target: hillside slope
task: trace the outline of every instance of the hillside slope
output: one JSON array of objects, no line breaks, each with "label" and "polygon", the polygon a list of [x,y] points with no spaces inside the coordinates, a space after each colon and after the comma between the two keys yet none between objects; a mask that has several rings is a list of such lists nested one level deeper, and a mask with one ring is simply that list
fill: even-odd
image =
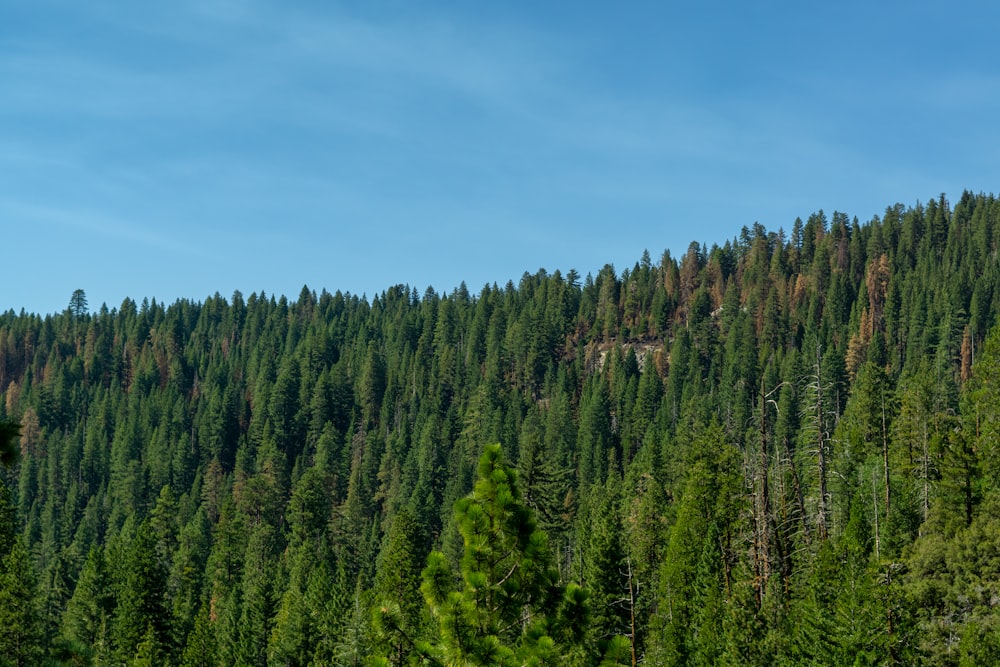
[{"label": "hillside slope", "polygon": [[0,506],[1,599],[25,602],[0,606],[2,627],[35,628],[24,639],[0,638],[0,654],[20,665],[43,650],[62,660],[87,659],[97,664],[258,665],[352,664],[378,654],[397,665],[445,651],[447,631],[421,576],[432,550],[444,554],[437,566],[462,573],[469,535],[454,505],[473,490],[479,459],[490,442],[517,472],[517,494],[546,538],[554,585],[579,584],[590,592],[585,634],[563,642],[563,661],[590,664],[599,655],[654,664],[988,664],[1000,660],[1000,439],[1000,334],[991,333],[1000,309],[1000,201],[966,192],[953,208],[943,197],[910,209],[897,204],[867,224],[817,212],[785,234],[755,226],[720,246],[692,245],[682,257],[644,258],[620,274],[609,265],[593,277],[542,271],[511,284],[441,294],[397,286],[370,300],[303,289],[295,301],[259,294],[165,304],[130,301],[91,313],[78,306],[54,316],[0,315],[0,416],[21,423],[21,462],[5,476],[17,518]]}]

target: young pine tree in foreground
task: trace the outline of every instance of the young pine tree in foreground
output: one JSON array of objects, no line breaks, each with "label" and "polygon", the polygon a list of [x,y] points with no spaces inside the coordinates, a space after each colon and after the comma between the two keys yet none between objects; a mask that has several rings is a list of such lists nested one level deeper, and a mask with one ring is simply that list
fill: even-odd
[{"label": "young pine tree in foreground", "polygon": [[482,665],[592,664],[595,657],[582,655],[583,638],[588,618],[588,592],[576,585],[561,585],[544,532],[538,529],[532,512],[522,501],[514,470],[503,462],[500,445],[487,446],[478,465],[479,477],[471,494],[456,503],[455,517],[464,541],[464,554],[461,564],[461,585],[456,589],[445,555],[437,551],[430,554],[421,587],[438,631],[432,641],[415,641],[407,659],[421,658],[433,664],[453,666]]}]

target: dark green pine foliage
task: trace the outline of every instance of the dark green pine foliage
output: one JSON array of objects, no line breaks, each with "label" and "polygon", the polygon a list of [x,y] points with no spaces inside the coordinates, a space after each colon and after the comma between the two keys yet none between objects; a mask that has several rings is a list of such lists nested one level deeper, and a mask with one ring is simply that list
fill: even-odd
[{"label": "dark green pine foliage", "polygon": [[719,664],[726,648],[723,621],[727,612],[728,600],[723,566],[722,539],[716,524],[712,522],[705,533],[702,543],[702,549],[696,568],[693,585],[693,594],[695,606],[692,616],[692,625],[690,645],[690,664],[704,667]]},{"label": "dark green pine foliage", "polygon": [[291,561],[286,583],[274,617],[274,626],[268,638],[267,656],[270,663],[279,664],[307,664],[311,656],[315,654],[317,647],[316,621],[313,609],[306,603],[305,599],[310,577],[315,571],[315,552],[306,546],[299,546],[286,553],[285,557]]},{"label": "dark green pine foliage", "polygon": [[242,665],[263,666],[267,664],[267,650],[273,627],[277,606],[275,595],[275,575],[277,569],[275,528],[263,522],[251,531],[247,545],[241,592],[241,612],[237,627],[236,661]]},{"label": "dark green pine foliage", "polygon": [[167,595],[167,572],[158,555],[156,532],[151,522],[144,521],[135,530],[134,535],[130,535],[127,529],[122,535],[115,555],[123,559],[115,564],[113,578],[116,595],[116,604],[111,626],[111,634],[115,660],[128,663],[142,653],[148,656],[170,654],[173,648],[170,621],[170,610]]},{"label": "dark green pine foliage", "polygon": [[559,451],[554,447],[546,447],[545,427],[542,421],[543,413],[530,408],[522,426],[519,442],[520,449],[517,462],[518,477],[525,504],[532,510],[541,529],[545,531],[551,540],[565,536],[573,510],[572,504],[566,506],[572,487],[572,470],[564,463]]},{"label": "dark green pine foliage", "polygon": [[[659,575],[658,596],[661,612],[658,616],[656,660],[668,664],[689,664],[706,660],[719,651],[718,641],[712,637],[719,632],[718,619],[701,615],[707,605],[722,606],[719,576],[729,564],[731,557],[724,548],[727,536],[739,528],[740,515],[746,510],[743,499],[737,490],[741,484],[739,454],[732,445],[726,444],[723,429],[717,424],[701,427],[694,433],[689,451],[687,479],[676,510],[676,521],[671,527]],[[705,542],[708,535],[713,536],[713,542]],[[754,605],[760,606],[759,592]]]},{"label": "dark green pine foliage", "polygon": [[20,458],[17,438],[21,430],[19,425],[5,421],[0,423],[0,627],[5,628],[0,638],[0,659],[5,664],[21,666],[38,664],[43,654],[44,638],[43,618],[34,570],[22,537],[17,534],[16,509],[4,479],[7,468],[13,467]]},{"label": "dark green pine foliage", "polygon": [[44,642],[42,618],[36,585],[29,555],[22,539],[17,537],[0,559],[0,626],[3,630],[0,634],[0,659],[6,664],[22,667],[39,664],[44,654]]},{"label": "dark green pine foliage", "polygon": [[92,648],[95,659],[107,660],[110,647],[110,630],[116,602],[115,597],[112,593],[110,571],[102,548],[92,547],[77,581],[73,595],[69,601],[63,619],[62,636],[73,642],[79,642]]},{"label": "dark green pine foliage", "polygon": [[211,525],[203,508],[198,508],[192,518],[179,532],[176,549],[172,555],[168,584],[168,589],[172,598],[172,626],[177,646],[184,646],[184,637],[191,632],[199,608],[203,607],[204,587],[206,579],[205,572],[211,546]]},{"label": "dark green pine foliage", "polygon": [[590,601],[591,612],[588,627],[588,639],[601,650],[606,650],[617,637],[631,638],[634,633],[633,625],[637,587],[629,556],[625,548],[623,527],[621,520],[620,493],[622,482],[617,476],[611,476],[601,494],[595,490],[590,499],[596,506],[592,514],[584,570],[584,581],[591,594]]},{"label": "dark green pine foliage", "polygon": [[834,610],[837,648],[836,660],[841,661],[853,660],[857,665],[880,665],[887,661],[888,615],[883,606],[884,598],[878,594],[875,573],[870,564],[873,545],[873,537],[860,500],[852,504],[848,522],[839,541],[839,555],[841,583]]},{"label": "dark green pine foliage", "polygon": [[417,642],[425,635],[424,601],[420,593],[421,571],[424,560],[421,545],[424,541],[419,526],[412,515],[404,509],[396,514],[384,541],[377,565],[374,586],[375,603],[373,618],[378,652],[385,655],[389,665],[412,664],[419,656]]},{"label": "dark green pine foliage", "polygon": [[18,438],[21,432],[21,425],[5,420],[0,420],[0,467],[11,468],[19,461],[20,453]]},{"label": "dark green pine foliage", "polygon": [[600,375],[593,375],[586,386],[580,404],[580,421],[577,442],[579,460],[578,465],[578,475],[582,486],[603,485],[608,475],[609,468],[617,459],[614,448],[614,435],[612,431],[611,399],[607,384]]},{"label": "dark green pine foliage", "polygon": [[[432,549],[444,554],[458,593],[470,517],[453,513],[456,502],[473,492],[484,443],[497,442],[516,474],[520,500],[544,534],[557,588],[572,580],[592,584],[591,623],[579,646],[595,664],[601,641],[608,661],[654,664],[988,664],[995,662],[1000,418],[997,413],[1000,199],[966,191],[954,205],[939,194],[916,206],[892,205],[866,223],[822,210],[775,231],[754,223],[719,245],[694,242],[678,255],[648,256],[621,272],[609,264],[594,275],[540,270],[504,284],[440,291],[398,285],[370,298],[304,288],[294,300],[262,293],[166,303],[143,299],[93,308],[76,295],[60,314],[0,313],[0,470],[8,511],[0,512],[0,556],[24,548],[4,589],[34,600],[22,610],[41,622],[37,658],[64,662],[196,664],[350,664],[376,651],[399,662],[442,646],[440,628],[417,593],[414,578]],[[492,629],[501,645],[528,655],[528,640]],[[561,655],[568,641],[550,634]]]},{"label": "dark green pine foliage", "polygon": [[199,610],[195,616],[192,629],[185,641],[180,663],[181,667],[213,667],[218,664],[217,649],[217,641],[214,635],[209,607],[206,603]]},{"label": "dark green pine foliage", "polygon": [[439,629],[439,637],[420,647],[432,660],[451,665],[498,665],[543,664],[559,659],[579,660],[579,642],[586,626],[587,593],[575,585],[560,585],[544,533],[538,530],[530,510],[522,503],[514,471],[504,463],[499,445],[487,446],[479,462],[478,478],[472,494],[456,503],[455,514],[465,545],[461,567],[462,583],[456,591],[444,554],[432,552],[424,571],[422,590]]}]

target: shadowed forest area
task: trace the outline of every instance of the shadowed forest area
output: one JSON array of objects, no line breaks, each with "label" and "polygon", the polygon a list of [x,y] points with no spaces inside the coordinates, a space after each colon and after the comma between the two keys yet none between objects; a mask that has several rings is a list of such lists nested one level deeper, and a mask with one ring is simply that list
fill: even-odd
[{"label": "shadowed forest area", "polygon": [[913,207],[894,205],[868,223],[819,212],[781,232],[755,225],[720,245],[692,244],[682,256],[642,257],[634,266],[581,277],[576,271],[526,273],[519,282],[439,293],[397,286],[369,299],[303,288],[295,301],[261,293],[164,304],[146,300],[90,310],[81,290],[60,315],[0,314],[0,417],[21,425],[0,475],[0,659],[14,665],[542,665],[979,665],[1000,663],[1000,264],[1000,200],[967,192],[953,205],[942,196]]}]

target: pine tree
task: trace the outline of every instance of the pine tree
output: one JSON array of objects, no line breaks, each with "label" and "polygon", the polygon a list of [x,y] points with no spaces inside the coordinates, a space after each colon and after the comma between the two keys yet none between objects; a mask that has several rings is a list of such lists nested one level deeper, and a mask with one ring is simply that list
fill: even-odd
[{"label": "pine tree", "polygon": [[22,539],[16,538],[12,547],[0,560],[0,629],[0,659],[6,664],[18,667],[27,667],[40,664],[43,653],[43,633],[41,613],[38,607],[36,586],[29,556]]},{"label": "pine tree", "polygon": [[79,318],[85,316],[88,311],[88,302],[84,289],[77,289],[72,293],[68,308],[70,314],[75,318]]},{"label": "pine tree", "polygon": [[276,536],[273,527],[263,522],[251,531],[247,545],[242,585],[242,606],[238,626],[237,658],[240,663],[252,666],[266,666],[268,641],[271,634],[276,604],[274,592],[276,563],[274,557]]},{"label": "pine tree", "polygon": [[531,512],[521,501],[514,471],[503,462],[500,445],[487,446],[479,462],[479,477],[472,494],[456,503],[455,514],[465,544],[461,588],[454,590],[450,569],[443,554],[432,551],[424,571],[422,590],[441,634],[436,640],[422,646],[421,652],[446,665],[515,665],[572,656],[582,635],[587,615],[587,592],[577,586],[560,584],[548,549],[546,535],[538,530]]},{"label": "pine tree", "polygon": [[136,530],[135,535],[127,549],[125,561],[118,564],[117,581],[117,604],[112,622],[112,635],[116,661],[130,662],[144,643],[144,653],[151,655],[169,651],[171,647],[171,632],[169,606],[167,595],[167,571],[157,555],[157,539],[150,522],[143,522]]},{"label": "pine tree", "polygon": [[403,665],[415,651],[417,641],[421,635],[423,601],[419,591],[421,553],[419,527],[410,513],[403,509],[393,519],[377,563],[374,591],[376,601],[373,611],[374,622],[378,643],[387,656],[390,665]]},{"label": "pine tree", "polygon": [[62,633],[68,640],[81,642],[92,648],[96,657],[106,657],[109,646],[109,631],[114,612],[115,599],[111,592],[111,580],[103,549],[94,546],[89,552],[72,596],[68,603],[63,619]]},{"label": "pine tree", "polygon": [[218,664],[217,657],[217,642],[209,612],[209,605],[204,603],[195,616],[193,627],[186,640],[181,662],[181,667],[214,667]]},{"label": "pine tree", "polygon": [[633,622],[635,610],[634,599],[635,592],[630,563],[623,541],[618,492],[621,486],[621,480],[615,476],[609,478],[605,488],[595,488],[595,492],[591,494],[591,502],[597,504],[596,511],[592,512],[589,533],[590,538],[585,553],[585,582],[590,594],[591,617],[588,626],[588,635],[596,646],[609,647],[612,640],[617,637],[631,638],[634,633]]},{"label": "pine tree", "polygon": [[723,623],[727,607],[720,544],[720,536],[716,525],[713,521],[708,527],[702,545],[702,551],[696,567],[693,584],[693,598],[692,629],[690,643],[691,665],[708,667],[719,663],[725,647]]},{"label": "pine tree", "polygon": [[315,619],[304,599],[310,576],[314,573],[313,551],[308,544],[290,548],[284,556],[291,562],[286,584],[277,607],[273,622],[274,626],[268,641],[267,655],[269,664],[307,664],[316,649]]}]

